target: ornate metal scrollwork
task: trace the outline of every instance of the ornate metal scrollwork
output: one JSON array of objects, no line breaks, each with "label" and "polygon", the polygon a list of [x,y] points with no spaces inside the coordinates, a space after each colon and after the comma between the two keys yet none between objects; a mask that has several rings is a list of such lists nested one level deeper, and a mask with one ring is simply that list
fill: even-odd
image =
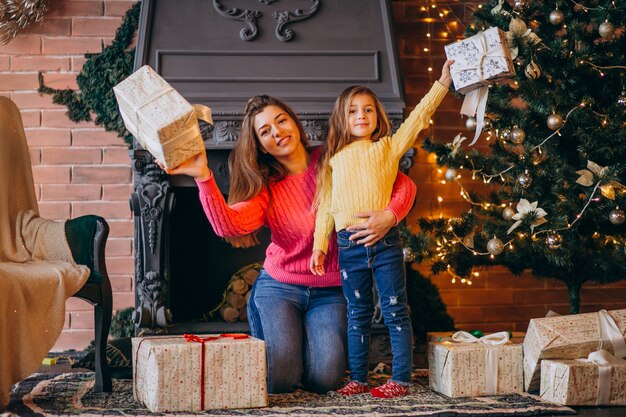
[{"label": "ornate metal scrollwork", "polygon": [[310,141],[321,141],[324,139],[326,132],[326,124],[323,120],[315,119],[313,120],[301,120],[302,125],[304,130],[307,137]]},{"label": "ornate metal scrollwork", "polygon": [[157,272],[149,271],[144,275],[143,279],[139,280],[138,279],[136,293],[139,299],[139,303],[132,315],[132,319],[137,327],[145,329],[163,328],[172,322],[172,315],[170,309],[165,306],[165,301],[167,298],[168,285],[162,280]]},{"label": "ornate metal scrollwork", "polygon": [[244,41],[250,41],[256,38],[258,34],[258,30],[256,20],[262,16],[260,11],[256,10],[240,9],[236,7],[229,9],[221,4],[219,0],[213,0],[213,5],[215,9],[220,15],[243,22],[248,26],[241,29],[240,34],[240,38]]},{"label": "ornate metal scrollwork", "polygon": [[215,143],[230,142],[236,142],[239,136],[241,128],[241,121],[230,121],[221,121],[216,123],[214,129],[214,139]]},{"label": "ornate metal scrollwork", "polygon": [[289,11],[274,11],[273,16],[277,23],[277,24],[275,33],[278,39],[284,42],[292,40],[295,34],[291,28],[286,27],[287,24],[293,23],[305,20],[309,18],[315,14],[319,8],[320,4],[320,0],[312,0],[312,6],[307,10],[297,9],[293,12]]}]

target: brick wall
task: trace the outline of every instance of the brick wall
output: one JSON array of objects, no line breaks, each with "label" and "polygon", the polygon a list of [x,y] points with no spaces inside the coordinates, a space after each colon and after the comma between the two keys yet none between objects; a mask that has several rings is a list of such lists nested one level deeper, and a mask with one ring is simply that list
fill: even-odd
[{"label": "brick wall", "polygon": [[[0,45],[0,94],[11,97],[21,109],[30,147],[38,199],[42,216],[59,220],[94,212],[106,218],[111,227],[106,253],[114,294],[114,310],[133,305],[132,219],[128,203],[132,176],[126,146],[120,138],[87,122],[76,124],[67,119],[64,107],[52,104],[50,96],[37,94],[37,72],[43,71],[46,84],[56,88],[76,88],[75,78],[84,61],[83,53],[100,51],[102,42],[110,42],[125,12],[134,2],[119,0],[56,0],[51,3],[52,8],[42,23],[30,28],[7,45]],[[459,327],[491,330],[524,329],[529,318],[544,315],[549,308],[566,313],[566,291],[558,282],[534,279],[527,275],[517,278],[498,268],[494,268],[477,279],[472,287],[453,285],[445,275],[432,278]],[[467,21],[473,2],[436,2],[439,7],[450,8],[455,15],[446,16],[446,25],[437,15],[437,10],[430,10],[430,18],[422,9],[425,1],[397,0],[392,2],[395,21],[397,47],[400,55],[408,107],[415,105],[437,77],[443,61],[442,46],[454,39],[454,33],[462,33],[462,25],[453,22],[458,18]],[[420,150],[410,174],[418,185],[418,201],[408,220],[412,225],[419,216],[456,214],[466,207],[452,185],[442,185],[433,158]],[[65,328],[54,350],[85,347],[93,337],[93,310],[89,304],[74,298],[68,300]],[[458,114],[460,102],[449,94],[434,119],[433,138],[447,142],[462,129],[463,123]],[[587,286],[583,292],[583,309],[626,307],[624,284],[609,286]],[[440,206],[435,198],[439,195],[445,199]]]}]

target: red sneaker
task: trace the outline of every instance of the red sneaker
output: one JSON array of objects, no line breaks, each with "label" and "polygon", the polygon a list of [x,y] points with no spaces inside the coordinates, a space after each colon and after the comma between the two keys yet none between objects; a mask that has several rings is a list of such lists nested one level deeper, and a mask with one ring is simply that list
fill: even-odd
[{"label": "red sneaker", "polygon": [[405,386],[391,380],[389,380],[384,384],[371,390],[371,395],[378,398],[393,398],[408,395],[408,386]]},{"label": "red sneaker", "polygon": [[369,392],[369,385],[362,384],[356,381],[351,381],[342,388],[338,389],[336,392],[343,395],[348,396],[365,393]]}]

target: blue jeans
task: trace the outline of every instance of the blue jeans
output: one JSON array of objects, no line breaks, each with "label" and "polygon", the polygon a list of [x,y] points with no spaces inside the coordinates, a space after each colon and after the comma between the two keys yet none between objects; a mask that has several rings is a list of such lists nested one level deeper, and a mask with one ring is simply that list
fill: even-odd
[{"label": "blue jeans", "polygon": [[283,283],[272,278],[265,270],[261,270],[252,290],[252,294],[248,303],[248,319],[252,335],[266,342],[267,359],[268,393],[288,392],[300,386],[310,391],[322,393],[337,389],[345,376],[347,351],[346,346],[346,302],[340,287],[309,287]]},{"label": "blue jeans", "polygon": [[348,345],[350,378],[361,383],[367,383],[369,337],[374,306],[372,289],[374,278],[376,281],[383,317],[390,334],[392,354],[392,380],[404,385],[409,385],[412,365],[412,328],[407,301],[406,284],[402,245],[398,230],[395,226],[379,241],[369,248],[348,239],[354,233],[343,230],[337,234],[343,290],[348,303]]}]

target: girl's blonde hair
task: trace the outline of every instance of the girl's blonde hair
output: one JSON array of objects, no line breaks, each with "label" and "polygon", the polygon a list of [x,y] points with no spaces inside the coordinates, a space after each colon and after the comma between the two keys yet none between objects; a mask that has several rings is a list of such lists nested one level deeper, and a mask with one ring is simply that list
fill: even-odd
[{"label": "girl's blonde hair", "polygon": [[[256,196],[271,182],[281,181],[286,175],[286,168],[270,154],[264,150],[256,134],[254,126],[255,117],[267,107],[272,106],[278,107],[294,120],[300,134],[300,140],[304,147],[308,149],[308,142],[302,125],[296,113],[288,106],[278,99],[265,95],[261,95],[250,98],[245,108],[240,135],[229,157],[230,185],[228,200],[229,205],[248,200]],[[247,235],[225,238],[233,247],[249,247],[258,244],[257,231]]]},{"label": "girl's blonde hair", "polygon": [[352,86],[345,89],[337,98],[329,120],[329,124],[327,136],[320,156],[317,163],[317,183],[316,194],[313,205],[314,209],[318,207],[322,199],[322,194],[329,191],[325,188],[330,188],[332,180],[329,164],[331,158],[352,141],[348,121],[351,103],[355,96],[361,94],[367,94],[372,98],[377,112],[377,125],[371,136],[371,141],[376,141],[390,134],[391,130],[391,125],[382,104],[376,94],[371,90],[364,86]]}]

